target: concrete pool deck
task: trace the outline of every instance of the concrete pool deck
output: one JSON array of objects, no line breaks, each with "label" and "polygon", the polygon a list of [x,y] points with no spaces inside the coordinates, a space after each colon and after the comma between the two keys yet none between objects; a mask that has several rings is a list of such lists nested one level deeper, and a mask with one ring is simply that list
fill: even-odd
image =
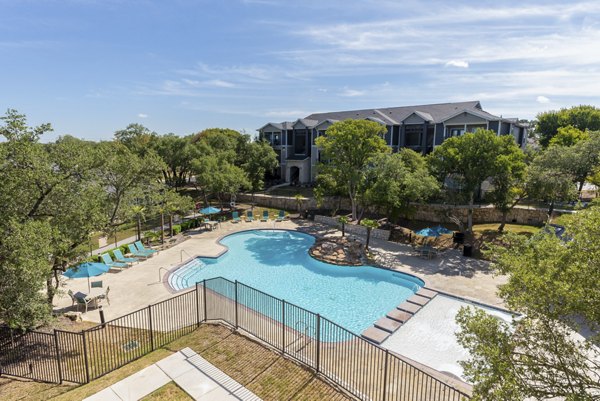
[{"label": "concrete pool deck", "polygon": [[[341,234],[335,228],[305,220],[277,222],[271,221],[265,222],[222,223],[220,228],[213,231],[197,231],[191,232],[188,239],[148,259],[119,272],[110,272],[89,280],[94,281],[103,280],[103,288],[110,287],[110,305],[103,303],[105,318],[109,320],[171,297],[173,293],[162,282],[166,272],[178,266],[181,262],[196,256],[216,257],[226,249],[216,242],[222,237],[239,231],[255,229],[284,229],[297,230],[316,235],[336,236]],[[463,257],[457,250],[449,250],[436,259],[426,260],[411,255],[411,247],[404,245],[372,238],[370,248],[377,255],[376,260],[383,266],[402,272],[414,275],[424,280],[428,288],[500,307],[504,306],[496,294],[498,285],[507,281],[504,277],[492,276],[488,262]],[[73,310],[67,290],[87,292],[87,279],[82,279],[66,280],[61,295],[55,297],[54,306],[59,311]],[[96,309],[92,308],[83,315],[84,320],[99,322],[100,318]]]}]

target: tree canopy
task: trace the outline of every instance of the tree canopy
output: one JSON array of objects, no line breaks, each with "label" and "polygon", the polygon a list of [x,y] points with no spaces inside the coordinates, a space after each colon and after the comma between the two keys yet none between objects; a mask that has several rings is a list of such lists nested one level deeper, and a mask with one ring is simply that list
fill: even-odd
[{"label": "tree canopy", "polygon": [[[538,114],[535,131],[539,138],[540,143],[543,147],[547,147],[551,141],[559,132],[560,128],[572,127],[580,131],[584,131],[588,130],[595,131],[600,130],[600,109],[590,105],[581,105],[569,108],[564,108],[558,111],[549,111]],[[573,134],[572,128],[562,132],[561,138],[557,141],[561,142]]]}]

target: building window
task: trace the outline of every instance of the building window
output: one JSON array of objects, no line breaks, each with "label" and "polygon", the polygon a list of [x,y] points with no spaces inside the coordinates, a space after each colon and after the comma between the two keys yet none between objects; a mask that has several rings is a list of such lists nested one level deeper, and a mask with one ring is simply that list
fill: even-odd
[{"label": "building window", "polygon": [[450,137],[460,136],[464,134],[465,132],[464,125],[463,127],[457,128],[448,127],[447,130],[447,136]]},{"label": "building window", "polygon": [[405,125],[405,146],[410,147],[417,147],[421,145],[421,137],[423,129],[423,125]]},{"label": "building window", "polygon": [[298,155],[305,155],[306,153],[306,144],[307,146],[306,139],[307,134],[305,129],[301,131],[295,133],[294,149],[294,153]]},{"label": "building window", "polygon": [[281,137],[279,132],[274,132],[272,138],[272,145],[276,146],[281,145]]}]

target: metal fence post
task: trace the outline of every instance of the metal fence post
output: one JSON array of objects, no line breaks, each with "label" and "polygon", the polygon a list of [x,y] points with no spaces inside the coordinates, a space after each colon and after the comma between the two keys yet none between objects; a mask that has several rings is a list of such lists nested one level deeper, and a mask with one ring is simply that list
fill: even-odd
[{"label": "metal fence post", "polygon": [[203,282],[203,295],[204,317],[204,321],[206,321],[208,320],[207,309],[207,302],[206,283],[206,279],[204,279]]},{"label": "metal fence post", "polygon": [[286,328],[285,309],[286,301],[282,299],[282,350],[283,354],[285,354],[286,342],[285,344],[286,338]]},{"label": "metal fence post", "polygon": [[237,331],[238,327],[238,282],[236,279],[234,285],[235,292],[234,296],[235,308],[235,327]]},{"label": "metal fence post", "polygon": [[389,352],[386,348],[385,351],[385,357],[383,385],[383,401],[387,401],[387,395],[388,375],[388,362]]},{"label": "metal fence post", "polygon": [[318,374],[320,371],[320,353],[321,343],[320,332],[321,332],[320,328],[321,322],[321,318],[320,314],[317,314],[316,331],[317,342],[316,357],[316,370]]},{"label": "metal fence post", "polygon": [[87,347],[86,335],[86,331],[82,331],[83,350],[84,354],[85,371],[86,377],[86,383],[90,383],[90,378],[89,365]]},{"label": "metal fence post", "polygon": [[150,334],[150,338],[151,350],[153,351],[155,350],[154,343],[153,327],[152,322],[152,317],[151,306],[150,304],[147,308],[148,310],[148,319]]},{"label": "metal fence post", "polygon": [[59,341],[58,343],[57,332],[55,328],[53,332],[54,336],[54,342],[56,350],[56,354],[58,370],[59,380],[60,384],[64,383],[63,382],[63,378],[61,362],[59,347]]},{"label": "metal fence post", "polygon": [[196,307],[197,323],[197,327],[199,327],[201,322],[200,313],[199,297],[198,282],[196,282],[195,291]]}]

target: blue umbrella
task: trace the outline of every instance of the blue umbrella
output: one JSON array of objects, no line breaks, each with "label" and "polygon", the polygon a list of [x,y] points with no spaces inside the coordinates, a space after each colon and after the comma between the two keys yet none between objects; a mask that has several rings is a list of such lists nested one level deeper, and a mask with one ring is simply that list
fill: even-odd
[{"label": "blue umbrella", "polygon": [[205,208],[204,208],[199,211],[202,214],[210,215],[213,214],[218,213],[222,210],[221,209],[210,206]]},{"label": "blue umbrella", "polygon": [[437,230],[428,227],[420,230],[415,233],[418,235],[428,237],[438,237],[441,235]]},{"label": "blue umbrella", "polygon": [[444,234],[452,234],[453,232],[453,231],[444,227],[440,225],[437,226],[432,229],[436,231],[441,235]]},{"label": "blue umbrella", "polygon": [[108,265],[101,263],[96,263],[86,262],[74,267],[69,269],[64,272],[63,275],[68,278],[88,278],[88,291],[90,290],[90,283],[89,278],[92,277],[98,276],[109,271],[110,267]]}]

